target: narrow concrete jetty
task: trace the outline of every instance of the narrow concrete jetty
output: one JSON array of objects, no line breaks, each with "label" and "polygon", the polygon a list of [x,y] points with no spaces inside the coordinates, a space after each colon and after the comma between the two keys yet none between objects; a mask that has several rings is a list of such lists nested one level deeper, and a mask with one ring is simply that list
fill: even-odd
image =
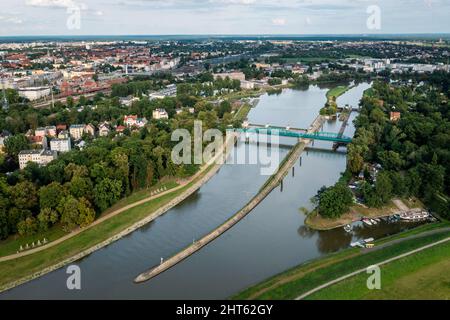
[{"label": "narrow concrete jetty", "polygon": [[[290,168],[294,166],[307,145],[310,143],[311,140],[301,139],[294,147],[285,159],[275,174],[269,178],[265,185],[261,189],[258,194],[254,197],[239,211],[232,217],[219,227],[177,254],[168,259],[157,266],[141,274],[134,279],[134,283],[143,283],[153,278],[174,266],[190,256],[211,242],[230,229],[246,216],[278,186],[289,172]],[[323,117],[320,116],[315,119],[308,132],[313,133],[319,130],[322,126],[324,121]]]}]

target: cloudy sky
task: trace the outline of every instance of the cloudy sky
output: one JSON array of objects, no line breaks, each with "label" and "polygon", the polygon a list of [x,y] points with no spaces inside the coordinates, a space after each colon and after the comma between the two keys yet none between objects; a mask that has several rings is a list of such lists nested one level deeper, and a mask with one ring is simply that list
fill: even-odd
[{"label": "cloudy sky", "polygon": [[143,34],[147,35],[192,34],[359,34],[386,33],[450,33],[450,0],[2,0],[0,12],[0,36],[31,35],[106,35]]}]

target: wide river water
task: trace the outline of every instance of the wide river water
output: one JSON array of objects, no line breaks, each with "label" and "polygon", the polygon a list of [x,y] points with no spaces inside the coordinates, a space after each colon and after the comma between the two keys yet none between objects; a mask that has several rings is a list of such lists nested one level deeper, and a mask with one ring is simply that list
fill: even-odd
[{"label": "wide river water", "polygon": [[[195,254],[159,276],[143,284],[134,284],[133,279],[140,273],[159,263],[161,258],[168,258],[215,228],[232,216],[256,194],[268,177],[261,175],[259,165],[224,165],[216,175],[197,192],[180,204],[153,222],[116,242],[76,262],[81,269],[81,290],[69,291],[66,286],[66,268],[60,269],[1,294],[0,299],[224,299],[247,287],[301,263],[348,247],[351,242],[357,239],[372,237],[377,238],[398,232],[409,226],[404,224],[381,224],[373,227],[355,226],[353,233],[347,233],[341,229],[324,232],[315,232],[304,226],[305,215],[300,211],[301,206],[311,209],[310,200],[322,186],[335,184],[346,165],[346,156],[344,152],[336,153],[310,150],[302,155],[302,160],[285,179],[282,187],[275,190],[245,218],[229,231]],[[280,95],[264,95],[257,106],[249,114],[250,123],[308,128],[326,101],[326,90],[312,85],[308,90],[284,90]],[[353,88],[338,99],[338,104],[357,106],[363,93],[371,85],[364,83]],[[251,143],[238,145],[237,150],[249,152],[267,151],[265,147]],[[324,124],[324,131],[338,132],[341,124],[338,120]],[[317,141],[313,147],[331,149],[331,143]],[[344,134],[351,137],[355,129],[350,122]],[[296,142],[290,138],[283,138],[281,145],[292,145]],[[281,158],[288,153],[289,147],[280,147]],[[357,115],[353,112],[352,119]]]}]

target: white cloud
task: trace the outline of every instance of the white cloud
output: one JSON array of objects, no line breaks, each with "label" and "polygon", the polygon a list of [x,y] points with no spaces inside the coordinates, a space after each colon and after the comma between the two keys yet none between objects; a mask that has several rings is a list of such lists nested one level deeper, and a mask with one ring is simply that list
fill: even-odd
[{"label": "white cloud", "polygon": [[215,3],[232,4],[240,4],[247,5],[256,3],[256,0],[210,0],[211,3],[217,2]]},{"label": "white cloud", "polygon": [[10,17],[0,16],[0,21],[2,22],[16,24],[22,24],[23,22],[23,20],[19,18],[15,17]]},{"label": "white cloud", "polygon": [[287,22],[286,19],[282,18],[274,18],[276,19],[272,19],[272,24],[275,26],[282,26],[286,25]]},{"label": "white cloud", "polygon": [[68,8],[79,7],[84,10],[88,8],[87,7],[84,3],[79,3],[73,0],[26,0],[26,5],[34,7],[58,8]]}]

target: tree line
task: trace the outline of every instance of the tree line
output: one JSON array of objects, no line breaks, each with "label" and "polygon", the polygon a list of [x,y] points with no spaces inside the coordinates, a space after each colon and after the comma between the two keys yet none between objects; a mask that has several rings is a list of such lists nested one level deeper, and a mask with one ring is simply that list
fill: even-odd
[{"label": "tree line", "polygon": [[[354,139],[348,147],[348,157],[347,172],[340,183],[348,190],[346,185],[352,177],[365,177],[358,192],[369,207],[382,207],[394,197],[418,197],[434,211],[445,217],[450,218],[449,194],[450,188],[450,178],[448,174],[450,167],[450,111],[448,83],[450,79],[448,73],[435,73],[421,76],[422,84],[415,82],[409,85],[400,84],[396,85],[386,81],[379,81],[374,84],[369,95],[365,95],[361,101],[361,112],[355,121],[356,131]],[[333,207],[327,204],[330,198],[321,195],[330,195],[338,186],[334,186],[325,194],[323,189],[319,194],[320,202],[319,209],[321,216],[336,217],[347,211],[350,204],[347,197],[334,192]],[[391,112],[400,112],[400,119],[390,119]],[[380,168],[375,171],[374,166]]]}]

